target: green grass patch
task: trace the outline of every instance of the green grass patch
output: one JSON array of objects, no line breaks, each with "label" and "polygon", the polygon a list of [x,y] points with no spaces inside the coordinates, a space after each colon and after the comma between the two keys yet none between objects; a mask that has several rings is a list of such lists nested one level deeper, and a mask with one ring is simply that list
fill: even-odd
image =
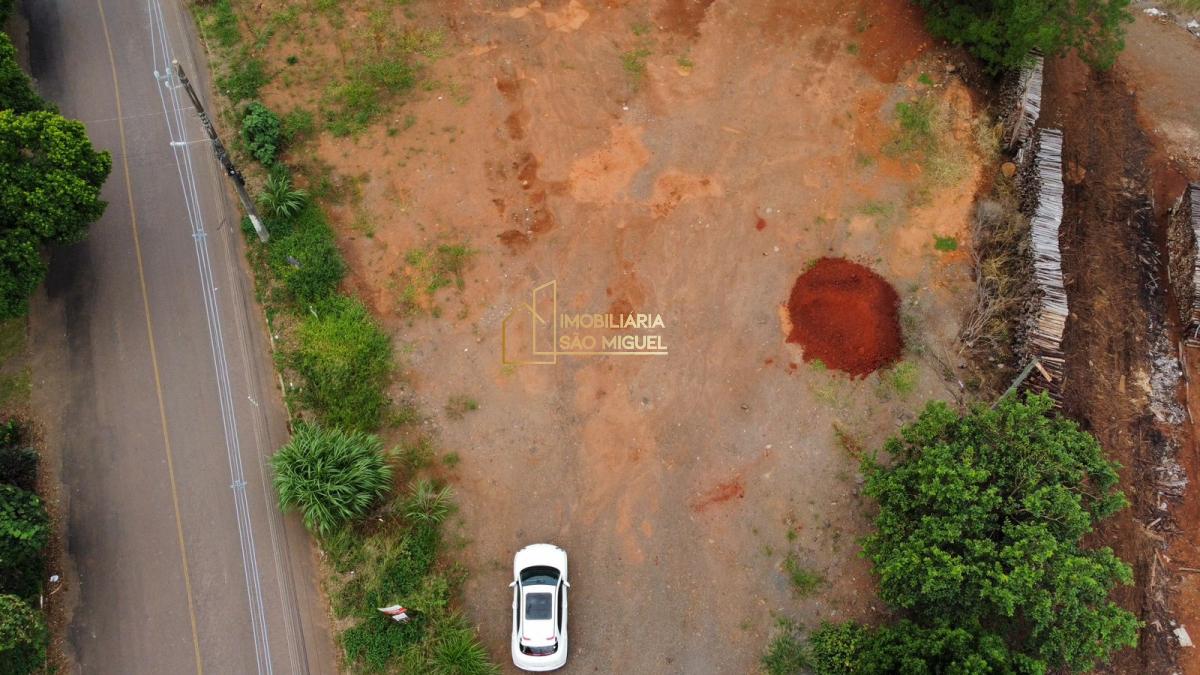
[{"label": "green grass patch", "polygon": [[440,57],[444,37],[440,31],[407,31],[396,33],[382,25],[376,25],[372,34],[376,36],[376,47],[351,65],[348,76],[327,88],[322,106],[326,127],[333,135],[346,136],[362,131],[393,105],[401,96],[413,90],[419,82],[420,58],[431,61]]},{"label": "green grass patch", "polygon": [[798,596],[803,597],[810,595],[824,582],[824,577],[818,573],[808,569],[801,563],[798,556],[794,552],[788,554],[783,561],[783,569],[794,591]]},{"label": "green grass patch", "polygon": [[237,17],[233,9],[231,0],[217,0],[210,3],[193,3],[193,10],[197,17],[197,21],[202,35],[224,49],[230,49],[238,44],[241,38]]},{"label": "green grass patch", "polygon": [[882,374],[882,382],[892,391],[901,395],[911,394],[915,390],[918,379],[918,369],[915,363],[908,361],[904,361],[897,364]]},{"label": "green grass patch", "polygon": [[880,201],[870,201],[860,206],[859,211],[861,214],[884,220],[891,218],[896,212],[896,205],[890,202]]},{"label": "green grass patch", "polygon": [[390,339],[380,328],[361,303],[345,296],[333,296],[310,311],[300,323],[295,344],[284,357],[284,362],[303,378],[303,384],[296,393],[296,398],[315,414],[323,424],[356,430],[374,430],[380,426],[387,406],[384,390],[389,380],[392,368],[392,349]]},{"label": "green grass patch", "polygon": [[652,53],[648,48],[642,47],[638,47],[624,52],[620,55],[622,67],[635,87],[640,86],[646,71],[646,61]]},{"label": "green grass patch", "polygon": [[899,126],[899,134],[887,148],[890,152],[897,155],[905,155],[917,152],[929,152],[936,148],[937,140],[935,129],[936,101],[930,97],[923,97],[915,100],[897,103],[894,110]]},{"label": "green grass patch", "polygon": [[778,631],[769,644],[761,659],[761,664],[767,675],[795,675],[802,672],[806,672],[810,665],[809,655],[805,643],[799,634],[797,626],[788,620],[782,618],[779,622]]},{"label": "green grass patch", "polygon": [[944,252],[952,252],[958,250],[958,242],[956,238],[952,236],[942,237],[944,236],[934,235],[934,247],[937,251]]},{"label": "green grass patch", "polygon": [[270,80],[266,70],[266,65],[263,60],[256,58],[244,58],[234,62],[225,74],[217,78],[217,85],[220,90],[234,106],[245,100],[251,100],[259,98],[260,91]]},{"label": "green grass patch", "polygon": [[448,418],[452,420],[460,420],[469,412],[474,411],[478,409],[478,404],[474,399],[467,395],[459,394],[450,397],[445,407],[445,411]]},{"label": "green grass patch", "polygon": [[441,290],[452,286],[461,291],[465,286],[464,271],[474,252],[464,244],[441,244],[431,247],[410,250],[405,257],[405,265],[398,287],[401,313],[407,315],[427,311],[433,314],[439,314],[434,296]]},{"label": "green grass patch", "polygon": [[319,206],[309,201],[294,218],[276,217],[267,222],[273,240],[267,247],[267,258],[270,270],[288,300],[306,306],[324,301],[333,297],[347,269],[336,245],[334,234]]}]

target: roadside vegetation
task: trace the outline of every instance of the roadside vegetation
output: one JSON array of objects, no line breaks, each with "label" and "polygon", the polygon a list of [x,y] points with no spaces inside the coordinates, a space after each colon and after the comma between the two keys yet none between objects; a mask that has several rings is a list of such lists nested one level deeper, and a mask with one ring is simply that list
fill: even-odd
[{"label": "roadside vegetation", "polygon": [[1048,396],[1004,397],[993,409],[981,405],[962,415],[940,402],[930,403],[920,417],[885,444],[888,460],[873,455],[863,458],[864,492],[878,503],[874,532],[864,540],[863,551],[878,578],[880,595],[899,620],[874,628],[852,622],[823,624],[805,638],[794,624],[784,625],[764,655],[763,666],[771,673],[795,673],[797,663],[822,674],[918,672],[1086,672],[1105,664],[1116,651],[1136,645],[1139,621],[1108,598],[1115,585],[1132,583],[1132,569],[1107,548],[1086,548],[1081,541],[1103,521],[1127,505],[1114,464],[1106,460],[1097,439],[1053,413]]},{"label": "roadside vegetation", "polygon": [[47,660],[48,632],[45,619],[40,610],[46,564],[44,557],[51,533],[50,519],[40,497],[36,494],[38,455],[32,444],[28,429],[24,424],[11,420],[0,425],[0,672],[18,674],[39,672]]},{"label": "roadside vegetation", "polygon": [[[388,450],[377,433],[385,425],[410,426],[423,417],[411,404],[394,404],[387,395],[394,375],[392,340],[360,301],[340,289],[347,268],[320,200],[336,200],[355,187],[306,171],[300,178],[312,191],[300,188],[286,157],[319,130],[349,136],[366,128],[420,82],[421,61],[436,58],[442,41],[439,34],[394,28],[383,13],[371,14],[364,49],[353,56],[327,89],[319,113],[298,109],[280,115],[257,100],[261,88],[280,73],[268,73],[261,56],[273,32],[294,30],[300,14],[278,13],[264,26],[244,26],[230,0],[192,5],[208,46],[218,52],[217,85],[229,102],[222,118],[237,130],[238,150],[261,166],[259,203],[271,241],[259,243],[247,220],[243,224],[258,295],[267,313],[294,427],[293,438],[271,458],[281,508],[297,510],[326,555],[325,585],[337,626],[343,669],[352,672],[410,672],[484,674],[497,672],[470,623],[452,607],[466,574],[460,566],[443,562],[443,522],[454,510],[452,490],[426,476],[436,452],[430,439],[421,435]],[[463,285],[462,274],[471,254],[466,246],[446,244],[409,252],[403,287],[406,311],[438,312],[432,296],[442,287]],[[410,621],[399,624],[376,609],[398,603],[409,609]],[[317,2],[315,12],[337,12],[337,3]],[[474,401],[462,401],[463,413],[474,408]]]},{"label": "roadside vegetation", "polygon": [[[54,525],[38,490],[39,453],[33,428],[23,418],[32,381],[25,359],[28,302],[47,272],[43,249],[46,245],[79,243],[86,235],[90,224],[102,215],[106,206],[99,193],[112,168],[109,153],[94,151],[83,124],[60,115],[54,106],[40,97],[18,62],[15,49],[8,35],[0,31],[0,420],[0,556],[0,672],[18,675],[46,671],[50,636],[45,613],[48,552]],[[0,25],[8,19],[13,2],[0,0]]]}]

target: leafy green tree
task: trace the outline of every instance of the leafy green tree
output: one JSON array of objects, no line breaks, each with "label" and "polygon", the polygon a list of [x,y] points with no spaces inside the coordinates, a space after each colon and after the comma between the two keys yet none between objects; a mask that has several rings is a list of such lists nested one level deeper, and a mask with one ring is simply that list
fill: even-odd
[{"label": "leafy green tree", "polygon": [[0,485],[0,593],[15,593],[25,596],[35,592],[41,575],[42,551],[48,543],[50,529],[48,516],[40,499],[34,493],[9,485]]},{"label": "leafy green tree", "polygon": [[23,315],[27,312],[29,299],[46,274],[47,267],[41,256],[38,241],[28,230],[20,229],[0,230],[0,318],[5,319]]},{"label": "leafy green tree", "polygon": [[[16,62],[14,47],[7,36],[0,32],[0,320],[26,313],[28,298],[44,277],[46,269],[39,252],[44,242],[72,243],[83,238],[88,225],[102,214],[105,204],[99,197],[100,187],[109,173],[111,162],[108,153],[94,151],[82,124],[63,118],[35,92],[29,79]],[[0,1],[0,20],[12,4]]]},{"label": "leafy green tree", "polygon": [[101,216],[107,204],[100,197],[100,190],[111,168],[111,158],[108,152],[94,152],[83,124],[50,112],[34,112],[18,115],[10,111],[0,111],[0,228],[28,230],[42,241],[76,243],[86,235],[87,225]]},{"label": "leafy green tree", "polygon": [[19,597],[5,594],[0,596],[0,672],[13,675],[23,675],[40,671],[46,659],[46,650],[48,642],[48,633],[43,617]]},{"label": "leafy green tree", "polygon": [[251,155],[264,165],[269,167],[275,164],[283,142],[281,118],[261,103],[252,101],[246,108],[242,118],[241,137]]},{"label": "leafy green tree", "polygon": [[[864,540],[864,554],[873,562],[883,600],[904,611],[922,628],[966,630],[979,649],[996,650],[1005,644],[1014,656],[1005,662],[1026,659],[1032,671],[1051,669],[1089,670],[1118,650],[1136,643],[1138,621],[1107,597],[1114,585],[1132,583],[1132,570],[1107,548],[1084,549],[1080,540],[1100,522],[1128,504],[1117,485],[1116,466],[1106,460],[1096,439],[1072,422],[1050,414],[1052,404],[1046,396],[1004,399],[994,409],[978,408],[962,417],[940,401],[931,403],[916,421],[884,446],[897,462],[888,468],[868,458],[866,492],[880,503],[875,533]],[[956,634],[945,634],[958,655],[972,645]]]},{"label": "leafy green tree", "polygon": [[[29,78],[17,62],[15,49],[8,35],[0,30],[0,109],[10,110],[19,113],[41,110],[53,110],[53,108],[36,93]],[[2,21],[3,13],[2,3],[0,3],[0,21]]]},{"label": "leafy green tree", "polygon": [[926,12],[926,24],[933,34],[964,46],[981,59],[994,71],[1020,66],[1031,50],[1036,49],[1048,55],[1058,55],[1074,49],[1090,64],[1103,69],[1110,67],[1124,46],[1124,24],[1133,21],[1128,9],[1129,0],[915,0]]},{"label": "leafy green tree", "polygon": [[343,524],[363,517],[391,486],[391,470],[385,461],[380,440],[374,435],[337,429],[328,429],[313,425],[300,425],[289,443],[281,448],[271,459],[274,475],[274,484],[284,509],[294,508],[299,510],[308,529],[322,535],[332,534]]},{"label": "leafy green tree", "polygon": [[366,431],[379,426],[387,401],[384,391],[390,375],[392,350],[390,339],[378,326],[360,302],[343,296],[335,296],[317,307],[305,317],[299,329],[297,348],[286,358],[286,362],[304,377],[304,384],[299,393],[300,400],[311,408],[324,424]]}]

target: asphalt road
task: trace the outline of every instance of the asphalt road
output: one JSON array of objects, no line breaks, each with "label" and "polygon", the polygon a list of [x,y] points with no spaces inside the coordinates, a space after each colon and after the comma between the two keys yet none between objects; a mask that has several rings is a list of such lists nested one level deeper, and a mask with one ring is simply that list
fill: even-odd
[{"label": "asphalt road", "polygon": [[177,0],[27,0],[30,66],[40,90],[68,116],[85,121],[94,144],[113,153],[113,170],[103,192],[109,206],[84,243],[52,252],[49,277],[31,312],[35,405],[46,427],[46,443],[60,454],[70,569],[65,580],[74,600],[67,642],[80,671],[100,673],[332,673],[333,655],[312,545],[296,518],[279,515],[264,460],[287,436],[284,413],[271,367],[268,338],[242,260],[236,211],[230,206],[223,177],[206,142],[190,109],[180,109],[153,72],[168,48],[202,85],[207,79],[195,57],[189,20]]}]

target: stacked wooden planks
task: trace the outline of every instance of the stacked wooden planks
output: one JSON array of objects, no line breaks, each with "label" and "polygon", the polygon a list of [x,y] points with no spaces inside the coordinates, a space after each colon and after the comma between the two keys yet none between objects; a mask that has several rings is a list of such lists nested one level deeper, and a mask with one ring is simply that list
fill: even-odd
[{"label": "stacked wooden planks", "polygon": [[1047,388],[1056,399],[1061,392],[1064,372],[1064,357],[1061,345],[1069,309],[1064,283],[1059,235],[1064,209],[1064,191],[1062,161],[1063,136],[1061,131],[1054,129],[1038,129],[1028,149],[1029,160],[1022,177],[1022,188],[1031,211],[1030,236],[1037,295],[1032,301],[1023,326],[1025,349],[1030,357],[1036,357],[1050,381]]},{"label": "stacked wooden planks", "polygon": [[1200,295],[1197,291],[1200,287],[1200,191],[1200,184],[1192,184],[1185,188],[1184,193],[1172,210],[1169,221],[1167,234],[1168,256],[1168,280],[1179,309],[1183,340],[1191,346],[1200,346]]},{"label": "stacked wooden planks", "polygon": [[1014,83],[1012,93],[1006,97],[1008,112],[1004,119],[1005,141],[1007,148],[1011,151],[1021,146],[1028,140],[1036,125],[1040,113],[1043,76],[1043,56],[1032,52],[1026,65],[1020,70]]}]

